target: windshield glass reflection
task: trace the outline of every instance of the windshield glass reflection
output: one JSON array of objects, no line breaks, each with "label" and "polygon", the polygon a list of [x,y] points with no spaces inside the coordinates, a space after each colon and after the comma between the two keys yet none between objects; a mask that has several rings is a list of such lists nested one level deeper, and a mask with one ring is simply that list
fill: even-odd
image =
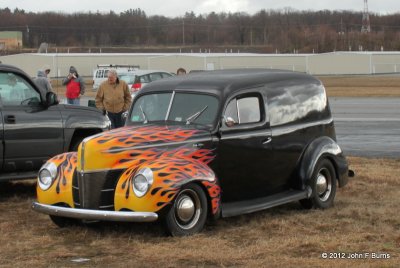
[{"label": "windshield glass reflection", "polygon": [[165,121],[180,123],[188,125],[193,124],[198,124],[205,125],[210,127],[214,126],[216,120],[218,107],[218,100],[215,96],[203,94],[185,93],[154,93],[141,96],[135,101],[130,118],[130,122],[134,123],[143,124]]}]

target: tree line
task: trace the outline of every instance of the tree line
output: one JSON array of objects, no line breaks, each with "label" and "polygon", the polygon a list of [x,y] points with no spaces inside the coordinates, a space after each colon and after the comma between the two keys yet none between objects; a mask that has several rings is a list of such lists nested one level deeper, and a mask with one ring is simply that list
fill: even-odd
[{"label": "tree line", "polygon": [[233,46],[242,48],[241,53],[247,50],[265,53],[320,53],[336,51],[391,51],[400,50],[400,13],[384,15],[370,13],[371,33],[361,33],[362,21],[362,12],[346,11],[300,11],[289,8],[278,10],[261,10],[253,15],[244,12],[197,14],[190,12],[181,17],[147,16],[141,8],[127,10],[118,14],[112,11],[106,13],[94,12],[66,14],[67,13],[45,12],[35,13],[17,9],[12,11],[8,8],[0,9],[0,31],[21,31],[23,35],[23,43],[25,48],[37,48],[43,43],[50,44],[50,47],[91,47],[95,48],[108,47],[133,47],[145,49],[151,47],[178,47],[184,49],[197,47],[212,48],[213,52],[225,51]]}]

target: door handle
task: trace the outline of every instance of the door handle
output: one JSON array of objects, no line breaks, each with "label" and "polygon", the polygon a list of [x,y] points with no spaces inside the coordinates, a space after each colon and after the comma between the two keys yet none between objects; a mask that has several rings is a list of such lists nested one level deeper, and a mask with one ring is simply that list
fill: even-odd
[{"label": "door handle", "polygon": [[5,123],[14,124],[15,124],[16,120],[14,115],[8,115],[6,116],[5,117]]},{"label": "door handle", "polygon": [[271,137],[266,138],[268,139],[263,140],[262,144],[264,145],[269,143],[273,140],[272,139]]}]

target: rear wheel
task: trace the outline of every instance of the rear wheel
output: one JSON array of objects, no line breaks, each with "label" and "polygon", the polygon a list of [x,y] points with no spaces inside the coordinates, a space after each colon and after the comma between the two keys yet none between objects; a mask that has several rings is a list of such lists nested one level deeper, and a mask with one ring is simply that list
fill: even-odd
[{"label": "rear wheel", "polygon": [[195,184],[189,184],[184,187],[181,190],[178,194],[170,210],[167,214],[165,220],[168,233],[173,236],[185,236],[194,234],[200,232],[203,228],[207,218],[207,211],[208,211],[206,195],[201,187]]},{"label": "rear wheel", "polygon": [[321,159],[317,164],[315,168],[310,182],[310,186],[312,190],[312,196],[308,199],[299,200],[302,206],[307,209],[316,208],[325,209],[333,206],[334,200],[336,193],[336,180],[335,171],[331,162],[326,159]]}]

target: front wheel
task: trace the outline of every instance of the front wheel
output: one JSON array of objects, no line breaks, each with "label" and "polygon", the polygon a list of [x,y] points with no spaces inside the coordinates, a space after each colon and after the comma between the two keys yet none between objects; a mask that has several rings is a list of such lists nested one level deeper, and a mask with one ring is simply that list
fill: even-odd
[{"label": "front wheel", "polygon": [[310,182],[310,186],[312,190],[312,196],[308,199],[299,200],[301,204],[305,209],[316,208],[325,209],[333,206],[334,200],[336,193],[336,180],[335,171],[331,162],[326,159],[321,159],[317,164],[315,168]]},{"label": "front wheel", "polygon": [[79,220],[71,218],[63,217],[59,216],[49,215],[50,218],[54,224],[61,228],[72,226],[76,226],[81,224],[81,222]]},{"label": "front wheel", "polygon": [[167,214],[165,220],[168,233],[173,236],[185,236],[194,234],[200,232],[204,227],[207,217],[208,206],[207,205],[207,199],[203,190],[201,187],[195,184],[188,184],[180,190],[171,208]]}]

